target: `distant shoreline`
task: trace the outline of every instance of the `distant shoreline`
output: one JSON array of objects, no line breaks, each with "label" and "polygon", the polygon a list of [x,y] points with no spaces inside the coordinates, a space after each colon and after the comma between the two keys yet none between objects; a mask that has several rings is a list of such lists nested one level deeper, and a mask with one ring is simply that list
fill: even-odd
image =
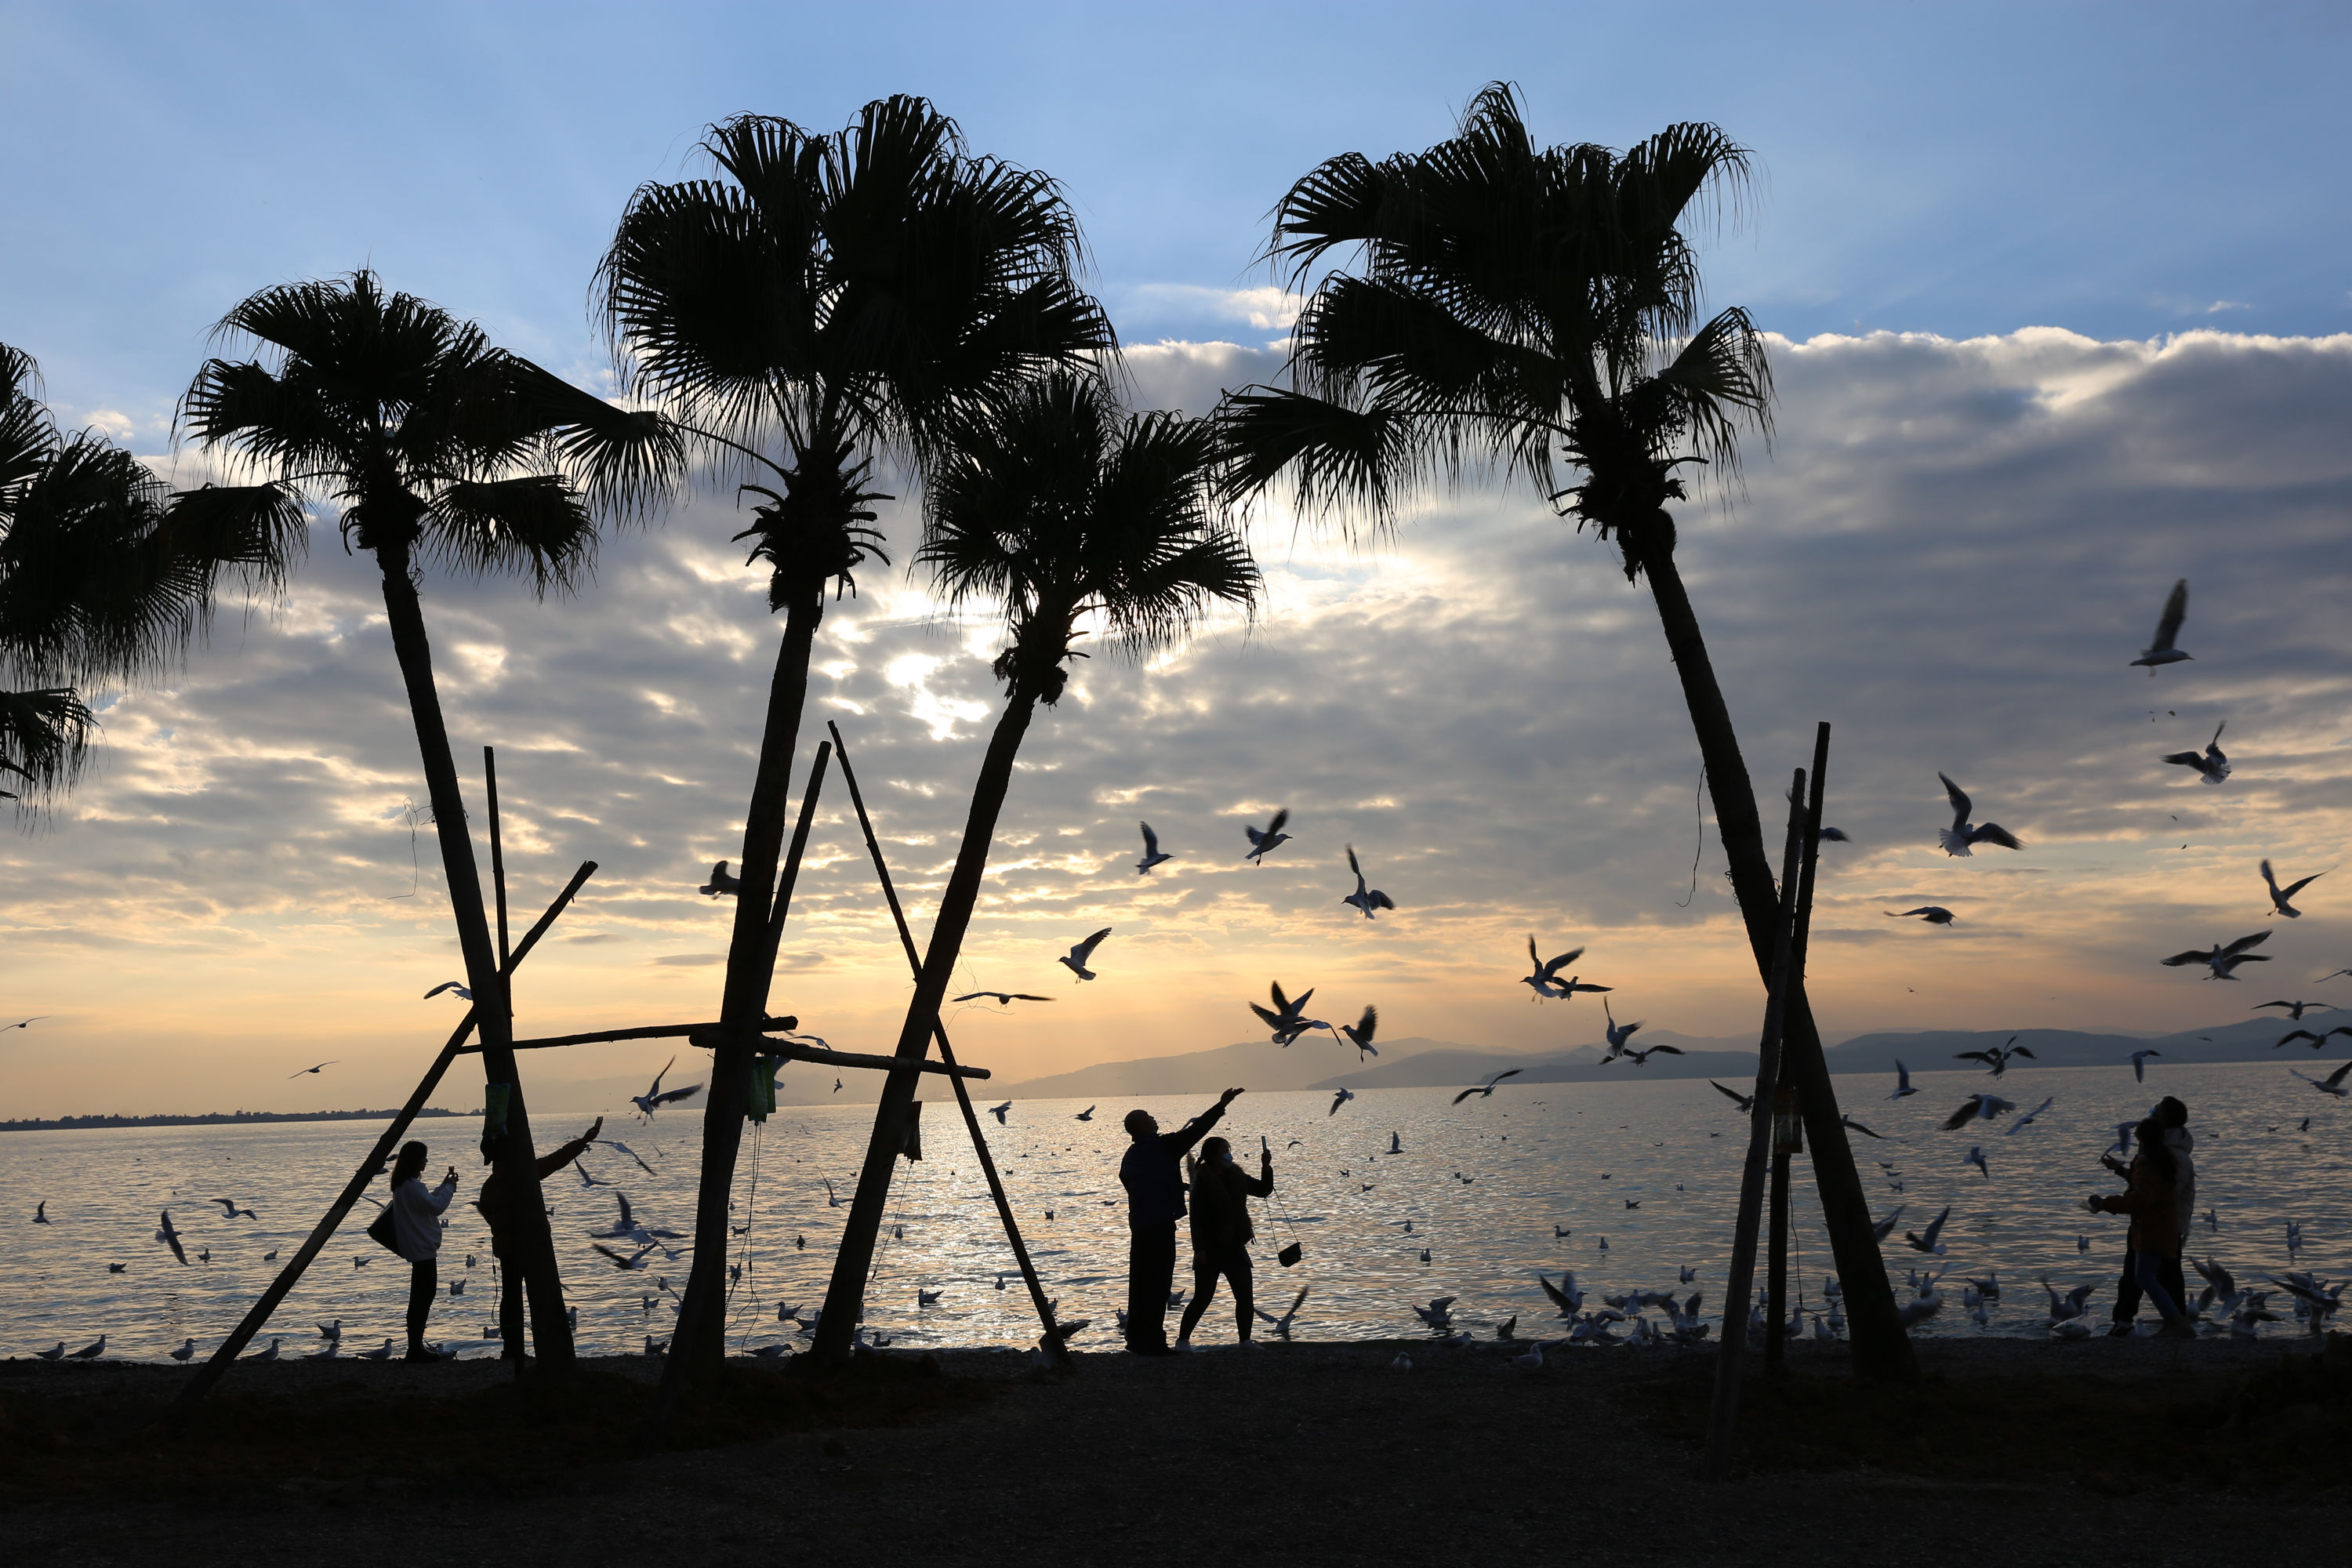
[{"label": "distant shoreline", "polygon": [[[389,1120],[399,1114],[398,1108],[299,1112],[261,1112],[242,1110],[227,1113],[130,1116],[115,1115],[88,1115],[59,1118],[0,1121],[0,1132],[16,1131],[218,1125],[289,1122]],[[462,1111],[429,1107],[417,1112],[417,1119],[480,1116],[480,1110]]]}]

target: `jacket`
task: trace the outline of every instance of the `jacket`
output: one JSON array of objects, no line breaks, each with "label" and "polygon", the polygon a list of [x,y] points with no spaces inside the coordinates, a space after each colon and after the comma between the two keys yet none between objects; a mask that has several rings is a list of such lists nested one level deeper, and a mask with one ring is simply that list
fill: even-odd
[{"label": "jacket", "polygon": [[2166,1179],[2145,1153],[2136,1157],[2130,1167],[2130,1187],[2126,1194],[2094,1198],[2094,1206],[2102,1212],[2127,1214],[2132,1217],[2126,1245],[2132,1251],[2177,1258],[2181,1248],[2180,1212],[2176,1183]]},{"label": "jacket", "polygon": [[2195,1188],[2195,1173],[2193,1158],[2194,1138],[2186,1127],[2167,1129],[2164,1134],[2165,1146],[2174,1156],[2177,1168],[2176,1185],[2179,1196],[2179,1233],[2184,1244],[2194,1217]]},{"label": "jacket", "polygon": [[[500,1201],[502,1186],[494,1170],[485,1178],[474,1205],[488,1226],[493,1255],[503,1258],[505,1253],[504,1236],[505,1211]],[[584,1140],[575,1139],[535,1161],[537,1175],[542,1181],[577,1158],[589,1146]]]},{"label": "jacket", "polygon": [[436,1257],[442,1238],[439,1218],[457,1193],[455,1177],[446,1178],[437,1188],[427,1190],[420,1177],[413,1177],[394,1189],[390,1205],[394,1217],[394,1250],[410,1262],[421,1262]]},{"label": "jacket", "polygon": [[1213,1164],[1203,1162],[1195,1166],[1192,1187],[1191,1234],[1196,1254],[1219,1258],[1254,1240],[1255,1233],[1246,1201],[1250,1197],[1266,1198],[1274,1189],[1271,1173],[1253,1178],[1233,1162]]},{"label": "jacket", "polygon": [[1181,1158],[1222,1119],[1225,1107],[1219,1103],[1172,1133],[1157,1133],[1134,1141],[1121,1160],[1119,1178],[1130,1199],[1129,1229],[1139,1231],[1173,1223],[1186,1215]]}]

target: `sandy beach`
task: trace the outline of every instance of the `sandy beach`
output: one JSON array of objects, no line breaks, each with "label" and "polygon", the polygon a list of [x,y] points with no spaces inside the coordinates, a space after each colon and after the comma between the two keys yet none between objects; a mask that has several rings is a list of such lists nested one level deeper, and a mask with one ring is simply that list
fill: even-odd
[{"label": "sandy beach", "polygon": [[[2210,1562],[2255,1548],[2270,1564],[2341,1563],[2352,1510],[2321,1434],[2341,1429],[2352,1338],[2331,1345],[2227,1342],[1926,1343],[1920,1385],[1861,1391],[1844,1378],[1843,1352],[1800,1346],[1785,1382],[1750,1384],[1740,1475],[1717,1487],[1692,1479],[1709,1355],[1618,1349],[1557,1355],[1541,1373],[1514,1370],[1496,1344],[1301,1343],[1153,1361],[1087,1353],[1070,1376],[1045,1376],[1012,1351],[893,1358],[835,1380],[832,1406],[780,1416],[801,1429],[631,1459],[624,1408],[641,1399],[659,1363],[645,1359],[593,1363],[598,1415],[495,1435],[471,1428],[504,1381],[495,1363],[419,1367],[295,1361],[239,1368],[205,1415],[176,1437],[134,1429],[187,1375],[174,1369],[0,1363],[0,1481],[14,1562],[89,1563],[291,1561],[413,1564],[605,1561],[700,1552],[851,1562],[1104,1563],[1208,1552],[1314,1564],[1457,1559],[1551,1560],[1816,1564],[1833,1552],[1895,1551],[1910,1562],[2035,1564]],[[808,1381],[769,1364],[741,1371],[756,1401]],[[688,1440],[725,1435],[724,1416]]]}]

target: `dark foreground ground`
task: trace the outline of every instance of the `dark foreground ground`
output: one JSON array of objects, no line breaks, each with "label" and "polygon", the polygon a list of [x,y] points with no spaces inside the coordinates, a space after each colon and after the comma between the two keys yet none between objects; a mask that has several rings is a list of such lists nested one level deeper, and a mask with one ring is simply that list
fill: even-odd
[{"label": "dark foreground ground", "polygon": [[1512,1369],[1500,1348],[1412,1346],[1412,1371],[1391,1370],[1398,1345],[1285,1345],[1158,1361],[1082,1354],[1076,1375],[1048,1378],[1011,1352],[880,1359],[826,1379],[751,1363],[730,1393],[682,1424],[706,1447],[627,1458],[656,1363],[602,1361],[571,1391],[519,1395],[492,1363],[429,1367],[293,1362],[239,1368],[198,1420],[176,1435],[145,1425],[187,1374],[178,1370],[0,1362],[0,1534],[9,1563],[572,1564],[723,1556],[729,1563],[992,1564],[1496,1563],[1822,1564],[1856,1552],[1916,1564],[2351,1563],[2352,1336],[2327,1342],[1924,1344],[1925,1382],[1906,1390],[1861,1389],[1843,1377],[1843,1352],[1800,1346],[1793,1377],[1749,1384],[1738,1477],[1721,1486],[1693,1479],[1708,1356],[1616,1349],[1562,1354],[1539,1373]]}]

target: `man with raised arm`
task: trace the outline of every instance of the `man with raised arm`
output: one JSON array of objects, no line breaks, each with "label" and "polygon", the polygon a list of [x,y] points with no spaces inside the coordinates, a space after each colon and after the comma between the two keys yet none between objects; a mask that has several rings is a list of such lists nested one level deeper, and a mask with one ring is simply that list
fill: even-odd
[{"label": "man with raised arm", "polygon": [[1186,1215],[1181,1159],[1220,1121],[1227,1107],[1244,1089],[1225,1089],[1217,1103],[1174,1132],[1162,1134],[1155,1119],[1142,1109],[1131,1110],[1123,1122],[1133,1142],[1122,1159],[1118,1176],[1129,1197],[1130,1250],[1126,1346],[1130,1354],[1164,1355],[1175,1353],[1166,1339],[1165,1318],[1174,1274],[1177,1222]]}]

